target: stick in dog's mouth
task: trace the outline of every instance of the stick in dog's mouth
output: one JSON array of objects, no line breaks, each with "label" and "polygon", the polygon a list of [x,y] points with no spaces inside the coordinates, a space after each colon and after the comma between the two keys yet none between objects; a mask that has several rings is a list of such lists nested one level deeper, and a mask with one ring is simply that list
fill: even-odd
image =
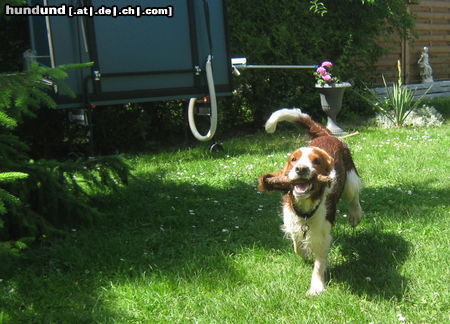
[{"label": "stick in dog's mouth", "polygon": [[[274,176],[272,177],[266,177],[262,179],[268,190],[289,190],[295,187],[295,186],[304,187],[308,186],[310,184],[310,180],[304,179],[300,179],[292,180],[285,176]],[[328,183],[332,182],[332,178],[328,176],[321,175],[317,175],[317,179],[319,182]]]}]

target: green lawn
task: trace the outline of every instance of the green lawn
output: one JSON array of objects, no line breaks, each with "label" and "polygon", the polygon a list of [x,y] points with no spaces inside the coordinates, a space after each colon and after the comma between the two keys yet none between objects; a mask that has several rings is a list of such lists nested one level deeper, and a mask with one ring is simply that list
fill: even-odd
[{"label": "green lawn", "polygon": [[306,143],[305,132],[286,129],[272,135],[263,134],[231,139],[224,142],[225,152],[210,154],[206,146],[193,149],[126,157],[136,178],[118,193],[93,193],[97,208],[105,213],[105,219],[91,229],[73,229],[65,239],[43,239],[41,246],[0,256],[0,323],[367,323],[449,323],[449,286],[450,125],[435,128],[388,130],[361,128],[360,135],[347,139],[365,186],[361,197],[365,214],[362,223],[354,230],[346,223],[345,206],[341,203],[330,256],[327,292],[317,297],[306,296],[313,265],[294,256],[290,243],[281,232],[279,194],[259,194],[255,188],[258,175],[280,169],[290,151]]}]

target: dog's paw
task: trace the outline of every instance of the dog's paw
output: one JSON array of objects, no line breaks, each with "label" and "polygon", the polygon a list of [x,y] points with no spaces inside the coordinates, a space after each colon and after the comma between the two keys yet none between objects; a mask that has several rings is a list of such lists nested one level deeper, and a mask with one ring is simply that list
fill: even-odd
[{"label": "dog's paw", "polygon": [[325,290],[325,288],[323,287],[319,288],[321,287],[310,287],[310,289],[308,290],[306,294],[309,296],[316,296],[324,292]]},{"label": "dog's paw", "polygon": [[353,206],[350,206],[349,211],[349,222],[352,227],[356,227],[360,222],[362,218],[362,209],[359,203],[358,203]]},{"label": "dog's paw", "polygon": [[315,296],[320,294],[324,292],[325,291],[325,287],[324,283],[318,280],[312,282],[310,287],[308,291],[307,290],[307,295],[311,296]]}]

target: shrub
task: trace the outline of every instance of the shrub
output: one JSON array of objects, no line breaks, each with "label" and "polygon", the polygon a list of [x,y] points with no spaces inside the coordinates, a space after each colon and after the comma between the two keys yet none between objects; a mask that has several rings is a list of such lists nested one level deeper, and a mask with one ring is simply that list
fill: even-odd
[{"label": "shrub", "polygon": [[[232,0],[228,2],[231,52],[233,57],[246,56],[250,64],[318,64],[326,59],[335,63],[336,73],[344,81],[352,81],[356,84],[363,80],[367,83],[374,78],[372,66],[384,50],[375,42],[385,33],[389,34],[393,32],[403,33],[412,27],[412,20],[407,11],[407,2],[402,0],[353,1],[349,0],[335,1],[321,1],[327,10],[324,16],[308,9],[312,4],[307,1],[272,0],[266,1],[249,0],[245,1]],[[254,127],[260,127],[264,122],[268,114],[278,107],[302,106],[304,110],[316,117],[322,116],[321,111],[315,108],[319,106],[319,99],[314,87],[313,71],[247,71],[234,80],[238,95],[234,99],[232,107],[226,107],[227,114],[248,117],[235,122],[250,123]],[[368,108],[366,104],[351,107],[362,112]]]},{"label": "shrub", "polygon": [[75,224],[90,223],[97,212],[88,205],[89,199],[87,192],[93,188],[107,190],[127,181],[129,171],[126,165],[117,158],[104,158],[61,162],[42,160],[34,161],[29,158],[27,152],[28,148],[23,141],[12,133],[25,116],[34,116],[34,111],[42,105],[54,107],[55,103],[46,92],[56,83],[61,91],[65,89],[60,80],[67,76],[65,70],[72,68],[80,68],[87,65],[66,66],[50,69],[33,64],[29,72],[13,74],[0,74],[0,240],[11,240],[26,236],[34,237],[54,233],[60,233],[59,229]]},{"label": "shrub", "polygon": [[427,99],[425,102],[426,105],[435,107],[437,111],[441,114],[442,114],[444,119],[449,119],[450,117],[450,98],[448,97],[434,97],[436,98]]}]

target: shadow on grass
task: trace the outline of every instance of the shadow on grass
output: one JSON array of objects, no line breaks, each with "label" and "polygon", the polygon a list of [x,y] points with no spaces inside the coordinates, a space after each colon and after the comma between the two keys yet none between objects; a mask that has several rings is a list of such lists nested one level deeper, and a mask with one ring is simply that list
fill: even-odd
[{"label": "shadow on grass", "polygon": [[409,251],[409,243],[403,239],[400,235],[389,234],[376,231],[369,232],[361,232],[345,237],[335,237],[342,257],[341,263],[331,267],[330,271],[331,281],[343,282],[349,286],[351,291],[359,295],[367,295],[373,297],[381,297],[386,299],[390,299],[394,298],[401,299],[405,292],[408,286],[408,279],[400,275],[399,271],[402,265],[406,261]]},{"label": "shadow on grass", "polygon": [[[362,193],[362,206],[366,215],[363,219],[363,224],[368,223],[363,230],[357,229],[353,232],[347,229],[342,232],[341,227],[334,231],[334,243],[339,251],[340,258],[336,265],[331,265],[330,271],[331,281],[346,283],[355,294],[376,297],[381,297],[387,299],[395,298],[400,299],[408,288],[408,279],[400,275],[400,269],[409,256],[410,244],[399,234],[382,232],[377,224],[385,222],[389,224],[394,223],[404,224],[407,228],[421,227],[427,224],[433,224],[442,217],[444,212],[449,204],[450,190],[446,188],[436,188],[435,183],[416,183],[412,185],[385,187],[365,188]],[[346,210],[345,203],[340,206]]]},{"label": "shadow on grass", "polygon": [[[24,323],[28,322],[47,323],[84,323],[122,321],[132,320],[121,307],[115,305],[121,303],[114,287],[128,284],[135,281],[149,286],[154,279],[163,281],[168,294],[177,294],[177,288],[180,282],[194,282],[208,290],[242,284],[242,279],[229,258],[229,254],[238,253],[246,248],[282,249],[286,243],[279,231],[280,219],[278,215],[279,195],[259,195],[251,185],[238,181],[222,189],[199,184],[179,183],[158,180],[161,175],[140,175],[121,191],[110,195],[96,198],[96,206],[105,213],[105,221],[94,228],[71,232],[65,239],[44,241],[40,247],[30,249],[19,255],[3,255],[0,270],[0,316],[7,323]],[[145,298],[142,305],[149,313],[156,312],[160,306],[151,303],[157,300],[143,285]],[[135,297],[127,294],[124,299]]]},{"label": "shadow on grass", "polygon": [[342,260],[330,269],[331,280],[346,283],[352,291],[360,295],[368,295],[373,297],[394,298],[400,299],[408,288],[408,279],[400,275],[400,269],[409,256],[410,244],[399,234],[382,232],[377,225],[375,229],[371,229],[371,225],[381,223],[390,224],[394,222],[402,224],[408,228],[422,227],[429,224],[433,224],[444,216],[444,212],[449,204],[450,190],[441,184],[429,182],[416,182],[416,183],[391,186],[364,188],[362,193],[363,209],[366,214],[362,221],[368,223],[367,227],[360,232],[358,228],[354,233],[340,234],[339,230],[335,232],[335,243],[338,247]]}]

